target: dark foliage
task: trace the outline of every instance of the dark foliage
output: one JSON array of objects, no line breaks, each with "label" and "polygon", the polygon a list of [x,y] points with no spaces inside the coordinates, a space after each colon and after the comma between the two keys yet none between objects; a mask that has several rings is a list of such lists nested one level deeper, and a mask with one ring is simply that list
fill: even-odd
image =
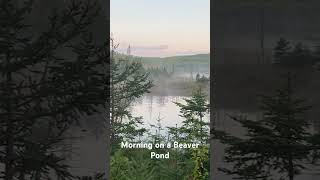
[{"label": "dark foliage", "polygon": [[147,73],[140,62],[130,61],[130,57],[123,58],[119,56],[116,56],[116,46],[113,42],[111,39],[112,58],[111,59],[111,106],[110,110],[111,114],[111,140],[113,148],[113,151],[118,148],[121,141],[125,139],[126,140],[132,140],[146,132],[145,128],[138,127],[143,123],[140,117],[134,117],[131,112],[130,109],[133,103],[145,93],[148,93],[150,88],[153,86],[152,81],[149,77],[149,73]]},{"label": "dark foliage", "polygon": [[319,141],[315,140],[320,136],[309,133],[309,122],[306,118],[306,113],[311,107],[305,103],[305,99],[297,98],[294,91],[290,74],[285,86],[277,90],[273,96],[262,96],[260,109],[263,113],[263,118],[260,120],[251,120],[233,115],[232,119],[241,124],[246,130],[245,137],[242,138],[229,135],[225,132],[213,131],[215,138],[220,139],[223,143],[227,145],[225,160],[232,165],[231,168],[221,168],[220,170],[227,174],[232,175],[240,179],[273,179],[275,178],[280,180],[287,179],[293,180],[296,175],[300,174],[301,170],[306,168],[306,163],[311,160],[316,161],[319,150]]},{"label": "dark foliage", "polygon": [[306,46],[301,43],[298,43],[291,47],[290,42],[283,38],[280,38],[280,39],[274,49],[273,59],[273,63],[280,66],[285,67],[291,67],[298,68],[313,64],[314,62],[314,56],[311,50]]},{"label": "dark foliage", "polygon": [[28,178],[41,179],[48,178],[49,174],[54,172],[62,179],[72,178],[65,161],[61,155],[58,144],[62,142],[64,133],[83,113],[88,115],[98,112],[99,107],[104,106],[107,98],[106,87],[108,78],[106,74],[108,53],[106,44],[97,44],[92,37],[89,28],[99,14],[99,5],[94,1],[71,1],[64,10],[54,12],[49,18],[49,23],[45,31],[40,33],[34,33],[31,29],[33,25],[27,24],[25,19],[32,12],[33,0],[25,0],[18,5],[12,0],[2,0],[0,4],[0,125],[0,163],[6,167],[1,177],[7,180]]}]

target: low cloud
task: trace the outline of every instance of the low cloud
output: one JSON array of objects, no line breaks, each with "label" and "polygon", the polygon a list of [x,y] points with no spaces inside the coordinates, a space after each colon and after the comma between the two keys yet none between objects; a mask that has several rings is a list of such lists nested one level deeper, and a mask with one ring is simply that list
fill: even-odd
[{"label": "low cloud", "polygon": [[[170,48],[169,47],[168,45],[164,45],[148,46],[140,46],[130,45],[131,49],[131,53],[134,55],[158,55],[159,53],[162,54],[162,52],[166,51]],[[117,51],[123,53],[127,53],[127,50],[129,46],[129,44],[126,44],[122,43],[117,49]]]},{"label": "low cloud", "polygon": [[202,54],[206,54],[211,53],[206,50],[195,51],[191,50],[187,50],[185,51],[181,51],[177,52],[177,55],[189,55]]},{"label": "low cloud", "polygon": [[158,45],[156,46],[133,46],[131,47],[133,51],[134,50],[153,50],[151,51],[158,50],[167,50],[169,48],[168,45]]}]

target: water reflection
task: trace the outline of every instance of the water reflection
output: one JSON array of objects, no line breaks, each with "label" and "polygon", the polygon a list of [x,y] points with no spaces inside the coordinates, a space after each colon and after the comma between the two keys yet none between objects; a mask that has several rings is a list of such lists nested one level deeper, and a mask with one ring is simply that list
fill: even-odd
[{"label": "water reflection", "polygon": [[[132,112],[134,116],[142,116],[143,118],[144,126],[148,128],[150,124],[157,124],[157,120],[160,116],[161,120],[162,127],[168,127],[180,126],[183,120],[184,120],[180,115],[179,117],[180,111],[179,107],[175,104],[175,102],[184,103],[184,98],[190,98],[187,96],[156,96],[150,95],[148,96],[144,96],[135,103],[132,108]],[[209,117],[208,114],[205,118],[206,121],[209,121]]]},{"label": "water reflection", "polygon": [[163,127],[170,126],[175,126],[176,124],[180,125],[183,120],[179,115],[179,109],[174,102],[178,102],[183,103],[183,98],[186,98],[186,96],[155,96],[149,95],[151,96],[144,96],[139,100],[136,102],[132,108],[133,115],[136,116],[142,116],[144,124],[147,126],[151,124],[156,124],[157,122],[158,117],[160,116],[162,120],[162,123],[161,121]]}]

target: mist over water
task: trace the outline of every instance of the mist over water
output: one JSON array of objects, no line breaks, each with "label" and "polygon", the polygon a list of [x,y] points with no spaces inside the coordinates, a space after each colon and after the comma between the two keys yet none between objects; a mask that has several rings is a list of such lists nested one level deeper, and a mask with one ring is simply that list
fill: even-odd
[{"label": "mist over water", "polygon": [[[180,103],[184,104],[186,99],[190,98],[194,92],[200,89],[206,94],[209,102],[209,82],[204,83],[200,83],[196,81],[197,76],[209,78],[210,76],[210,61],[208,55],[195,55],[191,56],[173,57],[165,59],[161,58],[153,59],[142,58],[142,63],[147,71],[150,73],[150,77],[153,81],[154,86],[150,89],[150,93],[145,94],[134,103],[131,109],[134,116],[137,117],[142,117],[144,127],[152,132],[156,131],[149,125],[158,125],[158,119],[160,119],[161,127],[164,129],[161,134],[166,134],[166,127],[170,127],[181,126],[182,121],[184,120],[180,115],[180,109],[175,103]],[[201,64],[197,64],[197,57],[203,62]],[[204,118],[209,123],[209,114]]]}]

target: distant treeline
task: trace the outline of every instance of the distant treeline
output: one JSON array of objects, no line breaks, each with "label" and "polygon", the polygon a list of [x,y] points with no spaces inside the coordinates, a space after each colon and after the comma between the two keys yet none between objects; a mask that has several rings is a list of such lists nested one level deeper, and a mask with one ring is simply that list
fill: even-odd
[{"label": "distant treeline", "polygon": [[280,38],[273,50],[273,59],[272,63],[278,65],[280,65],[286,67],[300,67],[308,65],[315,65],[319,63],[320,61],[320,45],[317,45],[312,48],[309,47],[300,42],[294,43],[289,42],[289,41],[284,38]]},{"label": "distant treeline", "polygon": [[157,68],[162,67],[171,68],[174,66],[175,68],[188,67],[198,67],[204,70],[201,71],[205,71],[209,72],[210,68],[210,54],[203,54],[191,55],[181,56],[163,57],[165,58],[157,57],[141,57],[129,55],[122,54],[117,52],[117,56],[121,59],[125,59],[131,61],[138,61],[142,63],[145,67],[150,68]]},{"label": "distant treeline", "polygon": [[249,64],[269,64],[280,65],[283,67],[301,67],[305,65],[316,65],[317,68],[320,58],[320,45],[318,44],[311,45],[305,42],[300,42],[290,41],[284,38],[279,38],[272,48],[265,48],[265,52],[264,57],[265,61],[261,62],[259,59],[260,53],[258,49],[252,48],[224,48],[216,49],[213,58],[212,62],[216,65],[228,64],[232,65]]},{"label": "distant treeline", "polygon": [[215,88],[215,93],[217,94],[215,102],[218,107],[231,108],[237,108],[241,107],[246,108],[251,108],[256,106],[256,101],[251,97],[263,93],[267,93],[279,84],[279,77],[288,72],[289,71],[296,75],[297,80],[296,84],[298,93],[307,94],[310,98],[315,100],[320,98],[319,93],[320,87],[318,78],[320,74],[319,68],[320,58],[320,46],[309,47],[299,42],[293,43],[283,38],[281,38],[275,45],[272,55],[272,60],[270,63],[262,64],[254,63],[250,64],[246,63],[240,64],[214,64],[214,70],[213,79],[217,85]]}]

